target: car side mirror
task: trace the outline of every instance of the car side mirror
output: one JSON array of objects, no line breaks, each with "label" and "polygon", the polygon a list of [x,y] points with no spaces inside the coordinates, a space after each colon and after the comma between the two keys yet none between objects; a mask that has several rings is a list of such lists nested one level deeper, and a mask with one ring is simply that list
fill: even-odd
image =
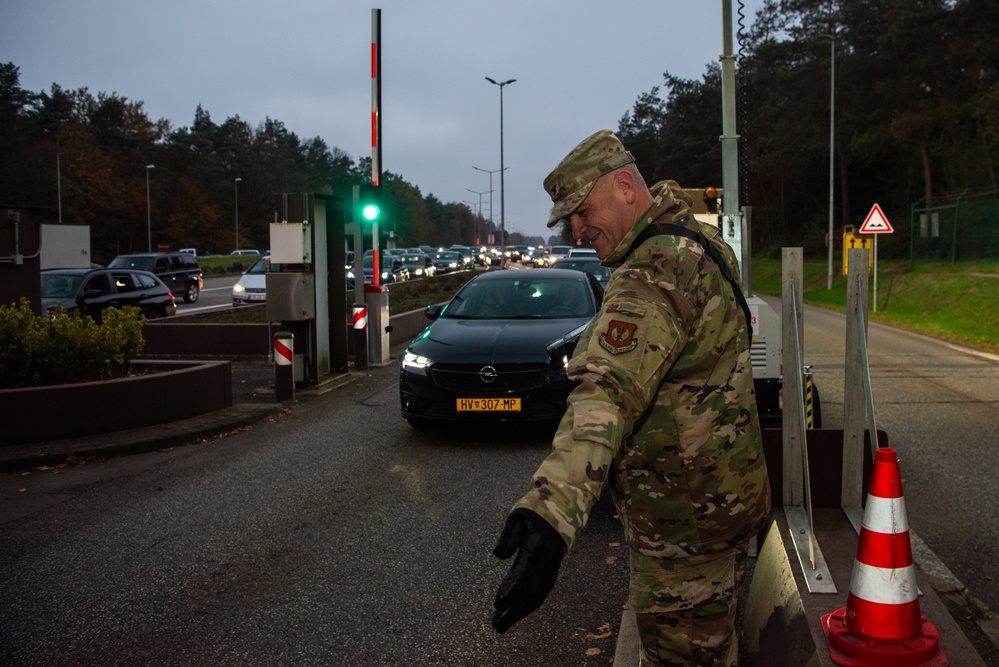
[{"label": "car side mirror", "polygon": [[83,292],[80,299],[94,299],[100,297],[103,293],[100,289],[88,289]]},{"label": "car side mirror", "polygon": [[563,336],[549,343],[546,347],[550,363],[554,366],[559,367],[565,366],[570,358],[574,355],[574,351],[581,335],[588,325],[588,323],[584,323],[567,333]]},{"label": "car side mirror", "polygon": [[426,307],[424,314],[427,319],[434,321],[439,318],[442,312],[443,308],[440,304],[433,304]]}]

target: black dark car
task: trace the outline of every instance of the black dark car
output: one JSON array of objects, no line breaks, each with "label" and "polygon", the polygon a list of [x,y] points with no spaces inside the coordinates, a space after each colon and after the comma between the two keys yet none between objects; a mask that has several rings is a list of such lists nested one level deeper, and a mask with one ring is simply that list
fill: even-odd
[{"label": "black dark car", "polygon": [[416,253],[408,252],[400,258],[407,269],[408,269],[410,278],[419,278],[432,277],[436,272],[432,258],[424,253]]},{"label": "black dark car", "polygon": [[584,272],[553,269],[528,269],[482,273],[466,284],[446,306],[429,306],[425,315],[434,322],[410,344],[403,356],[400,379],[401,414],[415,427],[426,421],[511,421],[516,420],[543,421],[560,419],[566,409],[565,400],[575,384],[567,378],[565,352],[549,353],[548,345],[585,325],[596,314],[603,294],[598,282]]},{"label": "black dark car", "polygon": [[78,310],[100,322],[103,311],[110,307],[134,306],[139,308],[144,316],[151,319],[176,315],[176,304],[173,294],[159,278],[150,272],[128,269],[99,269],[48,269],[41,271],[41,295],[43,311],[54,312],[58,307],[65,311]]},{"label": "black dark car", "polygon": [[128,268],[151,272],[157,275],[175,295],[182,295],[185,303],[193,303],[198,300],[203,284],[203,273],[195,257],[189,253],[172,252],[170,253],[144,253],[120,255],[110,262],[108,268]]},{"label": "black dark car", "polygon": [[458,251],[437,251],[433,257],[433,264],[436,274],[442,274],[465,269],[462,256]]},{"label": "black dark car", "polygon": [[600,259],[596,257],[566,257],[568,258],[559,259],[555,265],[559,269],[583,271],[593,275],[605,288],[613,272],[613,269],[602,264]]}]

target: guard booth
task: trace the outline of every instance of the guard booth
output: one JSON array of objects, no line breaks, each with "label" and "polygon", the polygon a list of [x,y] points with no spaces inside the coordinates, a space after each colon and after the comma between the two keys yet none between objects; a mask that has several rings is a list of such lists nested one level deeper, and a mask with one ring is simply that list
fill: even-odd
[{"label": "guard booth", "polygon": [[308,193],[281,195],[277,209],[282,217],[270,225],[270,269],[266,275],[267,317],[272,322],[280,321],[280,329],[293,334],[294,382],[314,385],[332,372],[343,373],[347,371],[347,336],[342,323],[346,321],[346,279],[339,257],[343,247],[344,212],[342,198]]}]

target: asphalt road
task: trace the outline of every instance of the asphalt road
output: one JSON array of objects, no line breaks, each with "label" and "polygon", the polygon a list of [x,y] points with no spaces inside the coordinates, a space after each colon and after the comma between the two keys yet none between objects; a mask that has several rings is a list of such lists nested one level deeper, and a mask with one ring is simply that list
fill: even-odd
[{"label": "asphalt road", "polygon": [[0,581],[4,581],[0,620],[0,665],[479,665],[514,666],[607,665],[612,658],[626,590],[627,553],[610,505],[602,501],[564,567],[558,585],[541,611],[500,637],[490,626],[492,596],[508,567],[490,554],[509,508],[528,484],[530,474],[550,447],[550,431],[527,428],[412,431],[399,414],[396,366],[375,369],[349,385],[303,401],[278,418],[213,442],[28,475],[0,475]]},{"label": "asphalt road", "polygon": [[[871,380],[877,428],[887,433],[889,443],[898,453],[909,526],[979,600],[993,610],[999,610],[999,568],[994,555],[999,551],[999,523],[995,512],[999,501],[999,358],[876,323],[870,323],[868,337]],[[813,365],[815,383],[821,395],[823,427],[842,428],[843,410],[845,339],[845,315],[806,306],[804,336],[805,362]]]},{"label": "asphalt road", "polygon": [[[555,590],[541,611],[500,637],[489,626],[492,594],[507,568],[490,554],[506,513],[549,446],[549,433],[524,428],[412,431],[398,414],[397,368],[374,368],[345,387],[300,402],[283,416],[213,442],[28,475],[0,475],[0,570],[4,604],[0,606],[0,664],[54,665],[161,664],[264,665],[607,665],[612,655],[626,586],[626,553],[612,508],[602,502],[567,562]],[[995,580],[997,473],[999,359],[872,323],[870,330],[871,370],[878,424],[899,453],[910,526],[978,598],[999,610],[999,587]],[[805,361],[813,365],[827,428],[842,422],[844,322],[843,316],[807,307],[805,319]]]},{"label": "asphalt road", "polygon": [[181,297],[176,298],[178,315],[188,315],[216,310],[232,309],[231,289],[240,276],[230,276],[205,278],[203,288],[197,302],[188,304]]}]

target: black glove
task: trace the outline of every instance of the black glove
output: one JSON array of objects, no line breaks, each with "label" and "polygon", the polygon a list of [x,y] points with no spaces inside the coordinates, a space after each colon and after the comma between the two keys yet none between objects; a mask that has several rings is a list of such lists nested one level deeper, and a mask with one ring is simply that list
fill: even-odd
[{"label": "black glove", "polygon": [[493,627],[502,634],[518,621],[527,616],[541,605],[554,586],[560,565],[566,550],[565,542],[559,533],[545,520],[533,511],[523,508],[516,508],[508,517],[493,553],[500,559],[507,559],[516,552],[517,556],[510,571],[500,584],[494,603],[496,610],[492,619]]}]

